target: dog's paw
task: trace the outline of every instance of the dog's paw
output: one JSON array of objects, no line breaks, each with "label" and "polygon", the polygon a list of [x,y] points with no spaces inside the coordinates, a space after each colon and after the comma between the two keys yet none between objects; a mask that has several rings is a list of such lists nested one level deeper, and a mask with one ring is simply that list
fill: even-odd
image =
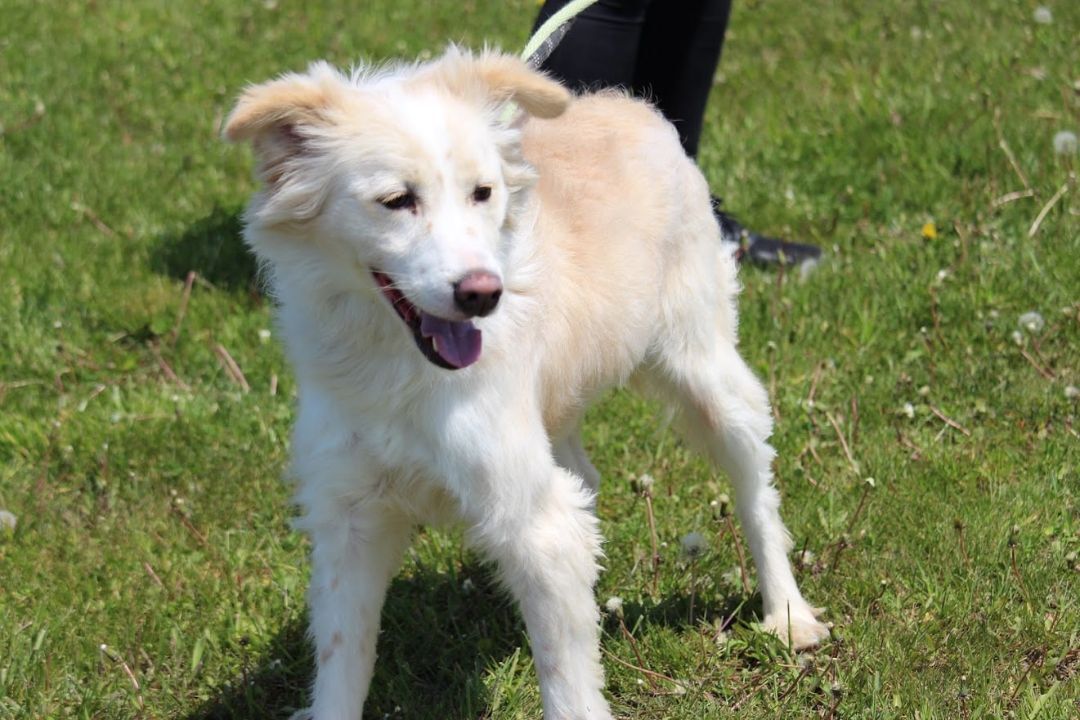
[{"label": "dog's paw", "polygon": [[824,612],[824,608],[811,608],[808,604],[800,608],[793,608],[789,611],[778,612],[767,615],[763,623],[763,629],[776,635],[794,650],[802,650],[816,646],[829,636],[829,628],[817,619]]},{"label": "dog's paw", "polygon": [[313,720],[314,716],[311,708],[306,708],[295,711],[289,718],[289,720]]}]

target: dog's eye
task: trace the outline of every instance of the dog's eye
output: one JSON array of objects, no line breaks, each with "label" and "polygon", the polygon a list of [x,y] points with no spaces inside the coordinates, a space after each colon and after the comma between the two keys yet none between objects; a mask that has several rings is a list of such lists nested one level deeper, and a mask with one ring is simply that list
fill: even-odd
[{"label": "dog's eye", "polygon": [[472,199],[476,202],[484,202],[490,199],[492,191],[491,186],[483,185],[477,185],[472,194]]},{"label": "dog's eye", "polygon": [[417,203],[417,197],[413,191],[404,191],[381,198],[377,201],[386,208],[392,210],[396,210],[407,209],[411,210],[415,208]]}]

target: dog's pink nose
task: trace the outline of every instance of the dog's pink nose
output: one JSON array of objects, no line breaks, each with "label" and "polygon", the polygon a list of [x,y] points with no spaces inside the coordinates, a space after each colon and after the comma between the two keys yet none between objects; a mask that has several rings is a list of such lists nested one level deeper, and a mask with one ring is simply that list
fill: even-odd
[{"label": "dog's pink nose", "polygon": [[455,303],[460,310],[470,316],[486,316],[494,310],[501,296],[502,290],[501,280],[495,274],[485,271],[471,271],[460,280],[454,284],[454,297]]}]

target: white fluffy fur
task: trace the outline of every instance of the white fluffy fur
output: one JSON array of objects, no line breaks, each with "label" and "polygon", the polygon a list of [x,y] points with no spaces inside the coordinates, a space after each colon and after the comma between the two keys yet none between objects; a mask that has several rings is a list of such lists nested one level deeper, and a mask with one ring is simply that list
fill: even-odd
[{"label": "white fluffy fur", "polygon": [[[431,63],[346,76],[324,65],[247,90],[225,126],[229,139],[253,141],[263,187],[248,208],[246,240],[267,268],[280,308],[280,327],[297,374],[301,397],[292,450],[301,528],[312,537],[311,625],[318,661],[312,708],[304,714],[323,720],[360,717],[370,681],[384,595],[417,523],[463,522],[469,542],[497,565],[500,578],[519,604],[531,639],[547,719],[612,718],[602,690],[597,606],[592,595],[601,543],[592,507],[599,480],[577,437],[586,404],[610,386],[629,382],[672,403],[687,436],[731,476],[761,584],[766,627],[803,648],[827,633],[797,589],[787,557],[790,541],[778,514],[779,497],[771,482],[770,415],[766,392],[736,352],[736,267],[721,245],[705,182],[666,122],[645,104],[614,94],[577,98],[512,58],[494,54],[475,56],[453,51]],[[385,271],[416,307],[456,321],[451,284],[469,270],[481,269],[501,278],[506,292],[494,314],[474,321],[484,335],[479,362],[458,372],[439,369],[426,359],[371,277],[372,267]],[[408,186],[421,198],[415,211],[386,209],[378,200]],[[501,109],[509,99],[522,111],[514,124],[503,125]],[[491,200],[476,203],[471,192],[480,183],[492,186]]]}]

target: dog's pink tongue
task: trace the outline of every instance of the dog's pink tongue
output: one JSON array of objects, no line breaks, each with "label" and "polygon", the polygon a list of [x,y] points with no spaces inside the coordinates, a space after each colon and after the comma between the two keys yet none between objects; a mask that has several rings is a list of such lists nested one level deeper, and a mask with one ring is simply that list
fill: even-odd
[{"label": "dog's pink tongue", "polygon": [[457,368],[463,368],[476,362],[479,358],[482,346],[481,331],[474,326],[471,321],[456,322],[442,319],[421,311],[420,331],[423,336],[433,339],[436,353],[449,364]]}]

